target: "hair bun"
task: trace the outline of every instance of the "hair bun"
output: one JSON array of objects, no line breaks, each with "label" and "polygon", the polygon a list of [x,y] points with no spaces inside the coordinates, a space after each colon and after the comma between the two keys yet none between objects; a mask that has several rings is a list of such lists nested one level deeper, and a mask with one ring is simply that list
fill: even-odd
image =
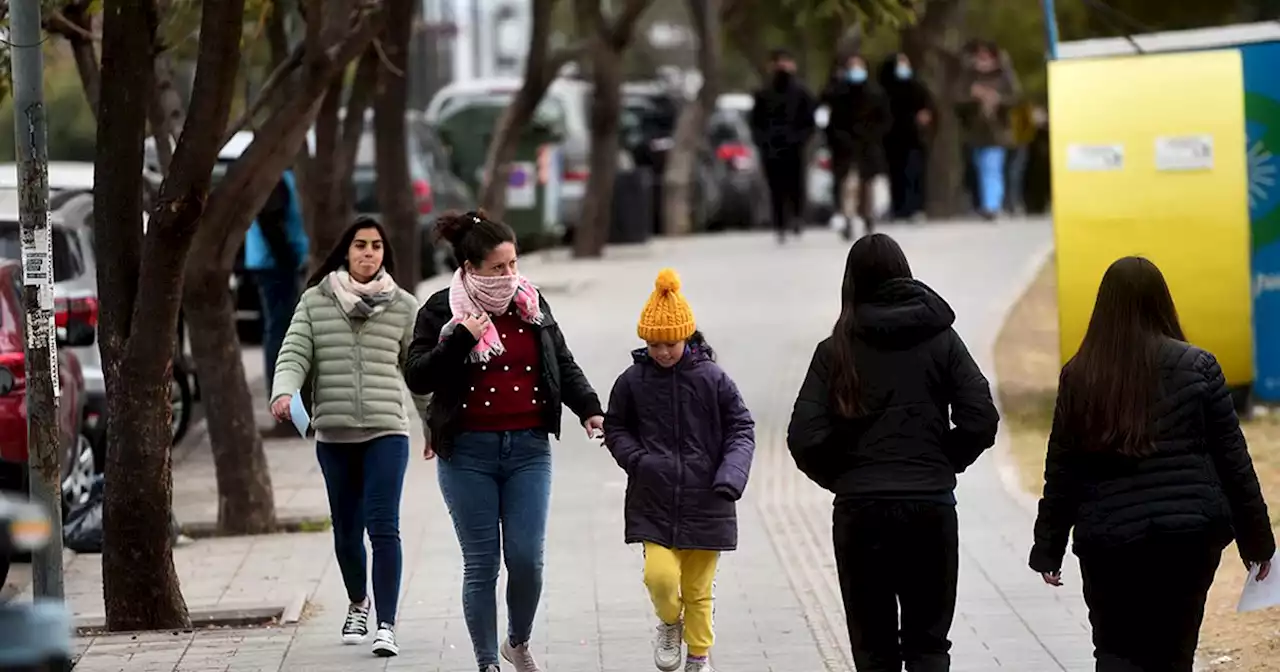
[{"label": "hair bun", "polygon": [[435,226],[436,237],[443,239],[456,246],[459,240],[480,221],[486,219],[483,210],[462,213],[455,211],[446,212],[437,219]]},{"label": "hair bun", "polygon": [[677,272],[671,268],[664,268],[659,273],[655,281],[655,289],[659,291],[670,292],[675,292],[680,290],[681,286],[681,280]]}]

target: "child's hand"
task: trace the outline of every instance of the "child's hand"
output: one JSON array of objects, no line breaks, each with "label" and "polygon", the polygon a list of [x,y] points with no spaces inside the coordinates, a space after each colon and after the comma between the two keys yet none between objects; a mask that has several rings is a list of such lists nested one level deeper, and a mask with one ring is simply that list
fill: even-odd
[{"label": "child's hand", "polygon": [[735,502],[740,499],[740,495],[727,485],[722,484],[714,486],[713,491],[718,495],[724,498]]}]

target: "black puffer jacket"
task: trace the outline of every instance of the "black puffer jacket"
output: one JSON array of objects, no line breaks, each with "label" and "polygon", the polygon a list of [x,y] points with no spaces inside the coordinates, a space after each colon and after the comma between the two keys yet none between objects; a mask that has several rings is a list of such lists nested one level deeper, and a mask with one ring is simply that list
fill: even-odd
[{"label": "black puffer jacket", "polygon": [[1206,534],[1226,546],[1234,536],[1242,558],[1250,563],[1271,559],[1276,547],[1265,502],[1219,365],[1212,354],[1183,342],[1169,340],[1159,350],[1160,397],[1155,408],[1154,454],[1136,459],[1109,452],[1079,450],[1078,436],[1062,417],[1061,397],[1049,441],[1044,489],[1035,526],[1035,543],[1030,555],[1030,567],[1040,573],[1060,570],[1070,533],[1074,526],[1074,550],[1079,556],[1157,535],[1185,533]]},{"label": "black puffer jacket", "polygon": [[[434,450],[445,460],[451,456],[455,422],[468,386],[466,369],[467,357],[477,341],[466,328],[455,328],[445,340],[440,340],[441,330],[453,319],[449,303],[449,288],[432,295],[419,311],[405,370],[406,384],[415,395],[433,395],[426,422]],[[577,364],[545,299],[539,296],[542,318],[541,324],[536,326],[541,352],[541,386],[547,391],[543,414],[543,429],[559,438],[563,402],[584,422],[591,417],[604,415],[598,396]]]},{"label": "black puffer jacket", "polygon": [[819,343],[795,404],[788,431],[788,446],[799,468],[816,483],[844,498],[905,498],[951,501],[957,473],[963,471],[994,443],[999,417],[992,400],[988,383],[952,326],[955,315],[946,302],[921,282],[907,279],[886,282],[873,297],[855,309],[859,330],[854,346],[854,359],[860,381],[863,405],[869,410],[856,419],[838,418],[829,391],[834,353],[833,336]]}]

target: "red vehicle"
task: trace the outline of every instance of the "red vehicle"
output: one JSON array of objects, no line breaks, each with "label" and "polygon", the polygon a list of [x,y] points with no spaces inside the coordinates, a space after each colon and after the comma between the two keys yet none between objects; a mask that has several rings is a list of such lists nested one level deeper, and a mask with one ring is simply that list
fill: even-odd
[{"label": "red vehicle", "polygon": [[[25,312],[23,308],[21,270],[20,262],[0,260],[0,490],[20,492],[26,490],[27,438],[25,391]],[[64,512],[79,504],[87,497],[95,475],[92,445],[83,433],[85,395],[84,382],[78,360],[67,348],[88,346],[94,343],[95,332],[92,326],[58,316],[58,367],[60,388],[59,421],[64,503]]]}]

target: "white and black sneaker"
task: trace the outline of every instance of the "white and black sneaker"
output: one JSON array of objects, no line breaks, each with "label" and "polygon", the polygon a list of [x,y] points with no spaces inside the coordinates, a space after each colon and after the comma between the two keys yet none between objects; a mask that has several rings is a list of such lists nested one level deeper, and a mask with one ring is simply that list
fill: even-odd
[{"label": "white and black sneaker", "polygon": [[387,623],[380,623],[378,627],[372,647],[373,654],[379,657],[393,657],[398,655],[399,651],[394,632],[394,625]]},{"label": "white and black sneaker", "polygon": [[361,605],[353,604],[349,606],[347,615],[342,630],[342,642],[347,645],[354,645],[364,642],[368,634],[368,621],[370,610],[368,599]]}]

